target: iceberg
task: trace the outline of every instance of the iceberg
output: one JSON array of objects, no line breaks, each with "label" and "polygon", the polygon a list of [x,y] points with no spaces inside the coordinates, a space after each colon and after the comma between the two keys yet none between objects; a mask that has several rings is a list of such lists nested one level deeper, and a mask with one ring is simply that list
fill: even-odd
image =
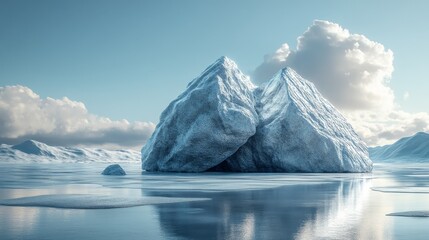
[{"label": "iceberg", "polygon": [[164,110],[155,131],[142,150],[142,169],[148,171],[197,172],[210,171],[255,172],[371,172],[372,163],[368,156],[366,144],[362,141],[344,117],[323,97],[312,83],[302,78],[292,68],[285,68],[272,78],[266,85],[256,88],[231,59],[222,57],[209,67],[198,77],[191,82],[185,91]]},{"label": "iceberg", "polygon": [[122,167],[118,164],[114,164],[110,165],[103,170],[102,175],[112,175],[121,176],[126,175],[126,173]]},{"label": "iceberg", "polygon": [[237,151],[255,133],[258,122],[258,117],[254,107],[255,103],[252,91],[255,87],[250,81],[248,77],[241,72],[233,61],[226,57],[221,57],[204,71],[201,75],[189,83],[186,90],[172,102],[168,106],[161,115],[160,120],[153,134],[142,149],[142,169],[149,171],[198,172],[205,171],[219,164]]},{"label": "iceberg", "polygon": [[312,83],[302,78],[292,68],[285,68],[279,72],[261,89],[255,92],[257,100],[257,111],[260,119],[256,134],[232,156],[213,170],[252,172],[370,172],[372,168],[372,163],[368,156],[366,144],[361,140],[347,121],[333,105],[325,99]]}]

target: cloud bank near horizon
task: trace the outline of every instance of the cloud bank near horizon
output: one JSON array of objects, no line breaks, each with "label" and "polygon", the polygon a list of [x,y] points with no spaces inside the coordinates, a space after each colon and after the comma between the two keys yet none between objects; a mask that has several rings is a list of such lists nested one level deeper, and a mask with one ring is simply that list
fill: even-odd
[{"label": "cloud bank near horizon", "polygon": [[286,42],[273,53],[265,56],[264,62],[255,69],[252,78],[258,83],[266,81],[280,69],[287,66],[291,67],[305,78],[313,81],[320,92],[338,108],[346,110],[355,110],[381,108],[393,108],[394,96],[393,91],[387,84],[393,71],[393,52],[379,43],[370,40],[363,35],[353,34],[339,25],[328,21],[315,20],[313,24],[297,39],[297,50],[291,50]]},{"label": "cloud bank near horizon", "polygon": [[351,33],[340,25],[329,21],[315,20],[311,26],[297,39],[297,48],[293,51],[287,43],[282,44],[275,52],[265,56],[264,61],[253,71],[252,80],[259,85],[270,79],[277,71],[287,66],[291,67],[305,78],[313,82],[321,93],[348,118],[360,136],[370,145],[378,145],[391,143],[403,137],[412,135],[419,131],[429,131],[429,114],[423,112],[419,113],[410,113],[402,110],[395,100],[394,93],[389,84],[394,69],[393,64],[394,57],[392,51],[386,48],[380,43],[371,40],[364,35]]},{"label": "cloud bank near horizon", "polygon": [[155,124],[148,122],[129,122],[124,119],[117,121],[112,120],[106,117],[102,117],[89,113],[83,102],[73,101],[66,97],[60,99],[46,98],[42,98],[29,88],[24,86],[16,85],[10,86],[0,87],[0,143],[15,144],[28,139],[32,139],[52,145],[70,146],[74,145],[97,146],[105,146],[111,148],[137,148],[142,146],[150,136],[155,128]]}]

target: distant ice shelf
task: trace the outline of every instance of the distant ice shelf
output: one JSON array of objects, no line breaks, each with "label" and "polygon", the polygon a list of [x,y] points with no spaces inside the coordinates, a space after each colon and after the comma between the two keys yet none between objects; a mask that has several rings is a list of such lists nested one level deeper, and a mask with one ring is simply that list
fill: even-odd
[{"label": "distant ice shelf", "polygon": [[381,146],[369,148],[369,153],[372,160],[381,162],[384,161],[409,162],[429,162],[429,134],[424,132],[419,132],[414,135],[409,137],[405,137],[400,139],[396,142],[390,145]]},{"label": "distant ice shelf", "polygon": [[3,162],[18,163],[27,162],[46,163],[53,162],[57,163],[66,162],[72,163],[79,162],[104,162],[108,163],[129,162],[136,162],[140,161],[141,155],[138,151],[128,150],[110,150],[90,148],[64,147],[49,146],[49,145],[33,140],[28,140],[13,146],[2,144],[0,147],[0,161]]}]

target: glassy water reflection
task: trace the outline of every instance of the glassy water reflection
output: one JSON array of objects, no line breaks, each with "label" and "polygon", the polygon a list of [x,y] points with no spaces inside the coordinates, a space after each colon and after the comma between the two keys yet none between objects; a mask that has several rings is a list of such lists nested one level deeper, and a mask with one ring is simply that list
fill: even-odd
[{"label": "glassy water reflection", "polygon": [[[212,198],[212,202],[196,202],[185,204],[178,210],[177,206],[167,205],[155,206],[159,214],[159,219],[162,230],[173,236],[189,239],[205,239],[209,236],[215,239],[311,239],[315,237],[319,238],[340,239],[359,239],[360,231],[367,232],[363,227],[373,226],[363,224],[363,212],[368,200],[371,180],[367,179],[357,179],[349,181],[342,181],[326,184],[316,184],[300,186],[288,186],[262,190],[212,193],[189,192],[185,193],[177,192],[164,193],[163,196],[179,196],[208,197]],[[379,239],[385,239],[382,233]]]},{"label": "glassy water reflection", "polygon": [[[373,174],[178,174],[141,174],[137,166],[129,166],[130,174],[125,177],[103,177],[98,172],[104,168],[98,164],[57,166],[51,165],[38,166],[36,172],[32,166],[13,165],[14,169],[7,169],[0,165],[0,199],[4,199],[51,194],[107,194],[125,196],[152,196],[198,198],[211,198],[207,201],[174,203],[125,208],[96,210],[46,208],[42,207],[18,207],[0,206],[0,239],[182,239],[396,239],[426,239],[429,232],[429,219],[390,217],[385,214],[398,211],[429,210],[429,194],[410,192],[409,189],[418,189],[420,193],[429,189],[429,168],[425,165],[411,167],[382,165],[378,166]],[[404,193],[384,193],[382,189],[407,189]]]}]

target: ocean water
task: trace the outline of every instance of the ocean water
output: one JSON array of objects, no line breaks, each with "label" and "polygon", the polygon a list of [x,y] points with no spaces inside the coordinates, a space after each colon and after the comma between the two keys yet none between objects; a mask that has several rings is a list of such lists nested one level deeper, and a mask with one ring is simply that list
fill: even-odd
[{"label": "ocean water", "polygon": [[[129,175],[123,176],[104,176],[100,174],[107,165],[98,163],[42,164],[4,164],[0,165],[0,239],[194,239],[429,239],[429,218],[424,216],[429,210],[429,164],[375,164],[373,173],[367,174],[250,174],[216,173],[190,174],[142,173],[138,164],[121,164]],[[412,212],[413,214],[395,214],[402,212]]]}]

